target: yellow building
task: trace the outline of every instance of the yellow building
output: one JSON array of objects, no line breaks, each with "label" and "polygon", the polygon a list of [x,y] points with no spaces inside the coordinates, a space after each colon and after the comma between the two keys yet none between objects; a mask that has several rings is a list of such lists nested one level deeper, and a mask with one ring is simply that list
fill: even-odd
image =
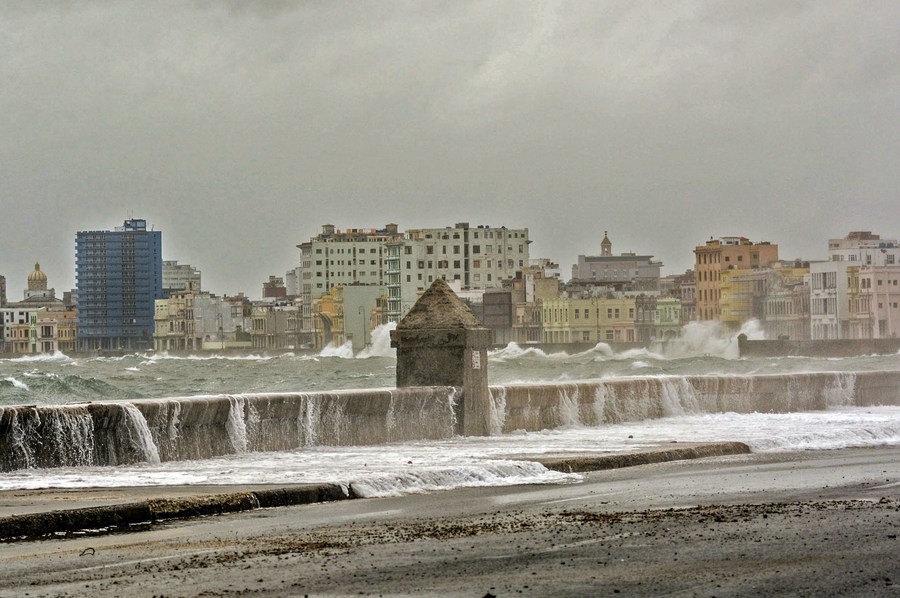
[{"label": "yellow building", "polygon": [[720,271],[719,294],[719,320],[729,329],[737,330],[745,322],[754,318],[762,319],[759,309],[767,294],[769,272],[765,270],[733,269]]},{"label": "yellow building", "polygon": [[636,338],[635,325],[635,299],[628,297],[619,298],[599,298],[595,299],[600,316],[599,327],[601,337],[597,341],[612,342],[635,342]]},{"label": "yellow building", "polygon": [[[766,266],[778,260],[778,246],[767,242],[754,243],[743,237],[725,237],[718,239],[712,239],[705,244],[695,247],[696,307],[696,318],[700,320],[712,320],[721,319],[722,307],[720,303],[723,299],[720,285],[724,273],[730,270],[751,270]],[[739,299],[731,298],[732,303],[728,309],[744,309]]]},{"label": "yellow building", "polygon": [[343,287],[335,286],[318,298],[313,301],[312,310],[312,315],[314,326],[314,345],[316,349],[321,349],[329,345],[340,346],[346,342],[344,327],[343,300]]},{"label": "yellow building", "polygon": [[635,330],[635,302],[633,298],[610,298],[598,297],[582,299],[564,297],[555,299],[544,300],[542,304],[543,336],[543,343],[561,343],[634,342],[636,337]]},{"label": "yellow building", "polygon": [[[719,295],[719,319],[729,329],[736,330],[749,320],[756,319],[764,323],[768,320],[770,315],[776,320],[781,316],[802,317],[803,313],[802,306],[798,304],[791,289],[804,284],[805,278],[809,273],[809,266],[793,265],[786,265],[782,262],[774,262],[768,267],[749,269],[728,269],[720,272]],[[798,332],[794,331],[789,334],[792,339]],[[797,327],[785,325],[792,329]]]}]

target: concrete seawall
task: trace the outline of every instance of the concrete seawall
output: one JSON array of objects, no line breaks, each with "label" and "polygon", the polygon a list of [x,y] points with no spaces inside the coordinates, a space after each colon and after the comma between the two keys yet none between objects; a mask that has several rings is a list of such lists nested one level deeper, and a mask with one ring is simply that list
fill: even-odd
[{"label": "concrete seawall", "polygon": [[[31,406],[0,407],[0,470],[81,465],[109,465],[207,458],[245,452],[278,451],[318,445],[347,446],[446,438],[461,434],[456,415],[462,392],[454,387],[414,387],[320,393],[230,395],[41,407]],[[739,412],[787,412],[821,410],[839,406],[900,405],[900,372],[837,373],[832,372],[784,375],[651,377],[585,381],[562,384],[529,384],[490,387],[489,433],[498,434],[519,430],[534,431],[565,426],[593,426],[691,413]]]},{"label": "concrete seawall", "polygon": [[900,405],[900,372],[830,373],[832,372],[783,375],[681,376],[636,378],[605,381],[585,381],[562,384],[528,384],[492,387],[492,433],[506,433],[518,430],[534,431],[565,426],[591,426],[649,419],[692,413],[715,413],[790,412],[822,410],[838,406]]}]

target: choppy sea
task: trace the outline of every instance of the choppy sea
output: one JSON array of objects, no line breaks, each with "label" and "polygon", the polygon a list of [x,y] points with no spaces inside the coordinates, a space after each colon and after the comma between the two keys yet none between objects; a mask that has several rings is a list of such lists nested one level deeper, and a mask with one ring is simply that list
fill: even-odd
[{"label": "choppy sea", "polygon": [[[743,441],[755,451],[823,450],[850,447],[900,445],[900,407],[884,406],[783,414],[692,414],[597,427],[577,427],[485,437],[358,447],[310,447],[286,452],[237,454],[214,459],[112,467],[79,467],[21,470],[0,474],[0,489],[141,486],[151,485],[334,482],[349,485],[362,495],[381,496],[468,486],[531,483],[576,483],[579,475],[551,472],[536,462],[517,459],[521,455],[607,453],[645,449],[672,442]],[[312,391],[394,387],[396,360],[388,346],[388,329],[378,329],[373,335],[373,346],[355,355],[349,346],[327,348],[323,352],[234,355],[133,354],[117,357],[82,357],[60,354],[0,359],[0,405],[50,405],[90,401],[118,401],[199,395]],[[617,353],[603,343],[586,352],[548,354],[539,349],[512,345],[489,353],[489,384],[498,385],[525,382],[556,382],[591,379],[704,374],[790,374],[807,372],[900,370],[900,355],[824,359],[808,358],[738,358],[735,338],[722,335],[714,325],[690,324],[681,342],[666,346],[665,352],[643,349]],[[750,338],[759,338],[758,330],[750,329]]]}]

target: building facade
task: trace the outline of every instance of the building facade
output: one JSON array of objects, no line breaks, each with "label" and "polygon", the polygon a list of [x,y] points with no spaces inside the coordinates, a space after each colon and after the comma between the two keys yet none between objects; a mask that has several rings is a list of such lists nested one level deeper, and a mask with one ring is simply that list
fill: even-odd
[{"label": "building facade", "polygon": [[747,270],[758,269],[778,260],[778,246],[767,242],[754,243],[743,237],[723,237],[718,239],[711,239],[704,245],[697,246],[694,251],[695,257],[696,300],[695,315],[698,320],[720,320],[722,313],[720,302],[722,298],[721,285],[723,271],[736,269]]},{"label": "building facade", "polygon": [[469,223],[463,222],[451,227],[408,230],[405,235],[387,244],[386,278],[388,291],[388,320],[397,322],[406,314],[419,297],[438,277],[452,284],[456,282],[462,289],[481,290],[501,288],[521,271],[529,266],[529,229],[509,229],[504,226],[497,228],[484,225],[470,227]]},{"label": "building facade", "polygon": [[201,280],[201,271],[198,269],[188,264],[180,264],[175,260],[164,260],[162,270],[162,281],[164,294],[168,296],[178,292],[182,292],[190,289],[196,292],[202,291]]},{"label": "building facade", "polygon": [[301,314],[299,307],[290,303],[277,304],[265,303],[257,303],[252,307],[251,342],[253,348],[261,350],[292,350],[300,347],[301,340],[300,328]]},{"label": "building facade", "polygon": [[577,263],[572,266],[572,283],[604,286],[615,291],[627,291],[648,294],[658,294],[660,289],[660,274],[662,263],[653,260],[653,256],[630,253],[623,253],[617,256],[612,254],[612,244],[605,232],[601,245],[601,254],[597,256],[578,255]]},{"label": "building facade", "polygon": [[767,339],[807,340],[811,338],[810,282],[809,267],[799,280],[776,279],[775,284],[770,288],[766,299],[764,329]]},{"label": "building facade", "polygon": [[390,322],[399,321],[429,286],[438,278],[457,284],[463,291],[500,288],[519,271],[528,266],[529,244],[528,229],[493,228],[489,226],[470,227],[468,223],[458,223],[454,227],[417,229],[401,233],[396,224],[389,224],[381,229],[356,229],[338,230],[332,225],[325,225],[319,235],[298,246],[301,251],[300,286],[302,291],[303,329],[309,341],[317,345],[332,334],[327,322],[314,322],[314,302],[335,287],[368,286],[386,286],[387,296],[380,317]]},{"label": "building facade", "polygon": [[561,297],[542,301],[543,342],[552,344],[567,343],[599,343],[636,342],[637,338],[635,325],[636,311],[635,299],[630,297],[601,297],[579,298]]},{"label": "building facade", "polygon": [[299,245],[300,249],[301,328],[305,343],[314,344],[317,326],[314,320],[313,303],[333,288],[357,284],[382,285],[385,279],[386,243],[403,237],[395,224],[389,224],[380,229],[364,228],[340,230],[329,224],[323,226],[320,234]]},{"label": "building facade", "polygon": [[268,281],[264,282],[262,286],[262,297],[265,299],[282,299],[288,297],[288,291],[283,278],[272,275],[270,275]]},{"label": "building facade", "polygon": [[27,277],[27,285],[21,301],[7,303],[0,316],[0,352],[23,354],[64,352],[70,353],[75,352],[76,312],[62,301],[56,298],[54,289],[49,287],[47,275],[40,269],[40,265],[36,263],[34,269]]},{"label": "building facade", "polygon": [[143,350],[151,348],[154,326],[154,302],[164,297],[162,281],[162,237],[160,231],[148,230],[144,219],[130,219],[111,231],[79,231],[76,236],[76,276],[78,319],[78,349],[82,351],[105,350]]},{"label": "building facade", "polygon": [[251,321],[251,303],[242,296],[232,297],[218,297],[209,293],[188,291],[174,293],[171,297],[155,301],[155,313],[154,348],[158,351],[217,351],[235,349],[248,349],[252,347],[250,335]]},{"label": "building facade", "polygon": [[[896,239],[884,239],[868,231],[852,231],[845,238],[828,240],[828,260],[810,263],[811,280],[810,285],[811,338],[815,340],[825,339],[880,338],[872,334],[880,334],[876,321],[884,319],[887,327],[888,317],[887,311],[880,317],[871,312],[868,304],[860,303],[864,296],[871,298],[875,292],[861,288],[863,269],[900,268],[900,246]],[[875,276],[874,283],[877,289],[879,279]],[[871,273],[867,273],[866,280],[872,277]]]}]

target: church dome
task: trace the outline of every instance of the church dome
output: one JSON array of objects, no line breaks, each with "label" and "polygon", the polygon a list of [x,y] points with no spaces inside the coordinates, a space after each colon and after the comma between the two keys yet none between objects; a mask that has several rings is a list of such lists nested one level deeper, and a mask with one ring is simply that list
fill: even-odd
[{"label": "church dome", "polygon": [[47,275],[41,271],[39,263],[35,263],[35,270],[31,272],[28,277],[28,287],[30,290],[47,289]]}]

